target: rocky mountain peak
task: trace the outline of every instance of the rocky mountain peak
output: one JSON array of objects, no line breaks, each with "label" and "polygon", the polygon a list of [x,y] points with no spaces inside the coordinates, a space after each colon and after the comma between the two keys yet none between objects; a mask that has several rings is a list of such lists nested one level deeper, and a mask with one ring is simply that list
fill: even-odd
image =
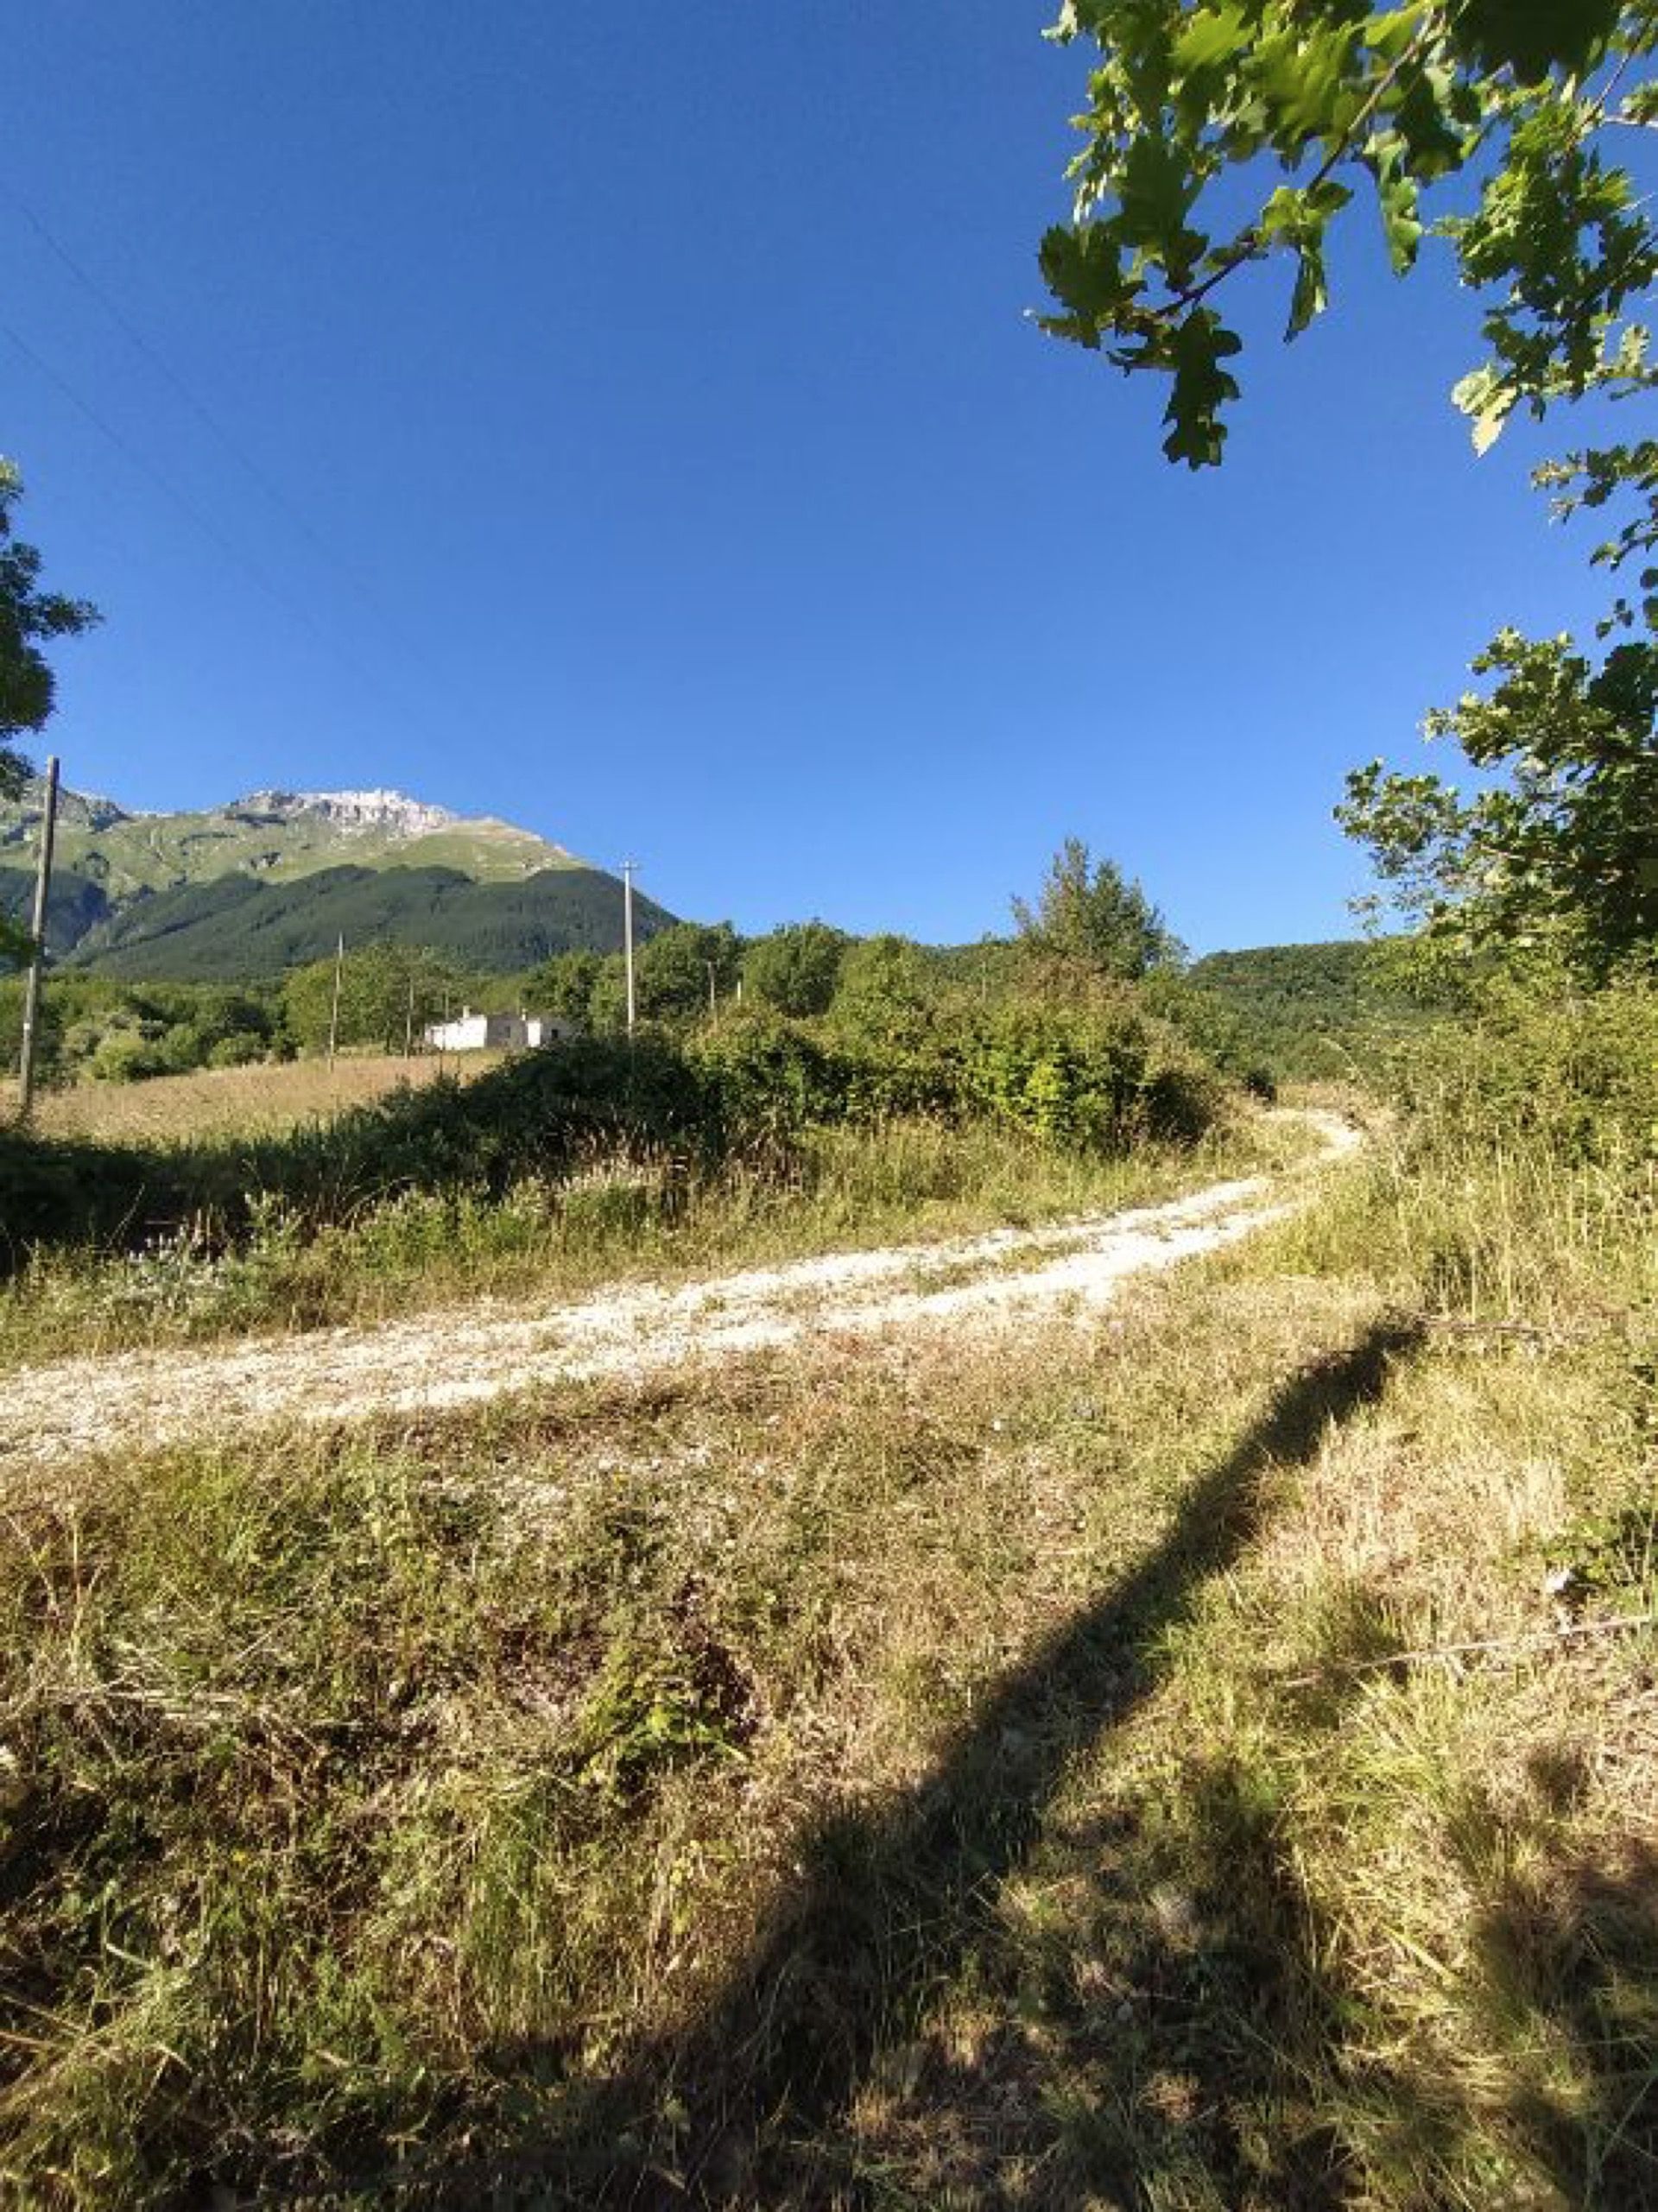
[{"label": "rocky mountain peak", "polygon": [[414,837],[448,828],[462,819],[448,809],[422,802],[389,788],[322,792],[295,792],[271,789],[249,793],[227,811],[269,815],[286,820],[304,812],[317,815],[345,831],[389,831]]}]

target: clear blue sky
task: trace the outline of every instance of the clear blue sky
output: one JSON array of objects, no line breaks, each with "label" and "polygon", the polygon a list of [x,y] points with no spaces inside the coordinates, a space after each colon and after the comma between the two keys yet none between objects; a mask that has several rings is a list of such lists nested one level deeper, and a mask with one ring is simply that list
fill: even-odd
[{"label": "clear blue sky", "polygon": [[[1395,285],[1367,235],[1337,267],[1338,312],[1287,350],[1278,284],[1256,294],[1227,466],[1194,477],[1161,458],[1158,392],[1034,331],[1039,232],[1059,216],[1085,57],[1041,40],[1050,4],[838,0],[790,9],[705,0],[657,11],[310,0],[254,9],[160,0],[43,0],[12,22],[0,95],[0,446],[26,472],[23,532],[47,553],[50,581],[97,600],[105,627],[58,654],[62,705],[50,733],[71,783],[152,808],[205,805],[262,785],[391,787],[535,827],[604,864],[639,855],[646,888],[679,912],[756,929],[809,914],[945,941],[998,930],[1068,833],[1136,874],[1195,949],[1343,934],[1364,868],[1328,818],[1345,767],[1377,755],[1421,761],[1420,715],[1461,688],[1466,659],[1503,620],[1552,629],[1595,604],[1579,543],[1545,525],[1521,434],[1476,463],[1446,394],[1476,355],[1472,310],[1441,275]],[[31,211],[119,313],[117,322],[29,222]]]}]

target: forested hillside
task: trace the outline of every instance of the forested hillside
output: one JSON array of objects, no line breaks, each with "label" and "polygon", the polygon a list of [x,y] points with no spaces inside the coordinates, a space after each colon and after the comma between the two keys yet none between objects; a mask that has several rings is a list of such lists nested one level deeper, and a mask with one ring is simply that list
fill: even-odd
[{"label": "forested hillside", "polygon": [[[370,869],[347,865],[277,884],[236,875],[136,899],[76,945],[72,961],[108,975],[150,981],[243,982],[265,978],[332,953],[342,935],[350,945],[385,939],[423,946],[492,972],[520,970],[557,953],[575,949],[611,951],[623,936],[623,887],[618,878],[583,867],[541,871],[520,882],[478,882],[451,869]],[[647,939],[673,919],[655,902],[636,894],[635,929]]]},{"label": "forested hillside", "polygon": [[1368,1040],[1416,1027],[1426,1018],[1421,1004],[1408,994],[1387,941],[1338,940],[1308,944],[1265,946],[1210,954],[1193,964],[1187,980],[1225,1005],[1248,1038],[1250,1047],[1281,1078],[1340,1077],[1352,1072],[1354,1051]]}]

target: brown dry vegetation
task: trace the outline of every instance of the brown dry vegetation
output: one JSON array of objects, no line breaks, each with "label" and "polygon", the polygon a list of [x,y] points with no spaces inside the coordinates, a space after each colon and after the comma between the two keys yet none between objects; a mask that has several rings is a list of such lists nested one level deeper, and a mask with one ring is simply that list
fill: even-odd
[{"label": "brown dry vegetation", "polygon": [[6,1811],[0,2177],[43,2206],[260,2202],[942,2208],[1627,2207],[1658,2198],[1658,1697],[1643,1615],[1654,1609],[1654,1267],[1649,1200],[1592,1172],[1383,1147],[1302,1220],[1130,1296],[1093,1330],[1034,1328],[1022,1345],[869,1341],[756,1360],[650,1389],[561,1389],[465,1418],[96,1461],[12,1492],[0,1595]]},{"label": "brown dry vegetation", "polygon": [[408,1189],[313,1233],[275,1202],[248,1239],[228,1246],[187,1224],[160,1232],[139,1252],[113,1255],[77,1245],[37,1250],[0,1290],[0,1371],[60,1356],[218,1339],[252,1330],[282,1332],[368,1324],[482,1298],[548,1300],[627,1281],[674,1282],[717,1268],[902,1240],[939,1239],[1000,1225],[1027,1226],[1165,1198],[1222,1178],[1283,1170],[1317,1148],[1320,1140],[1296,1117],[1245,1113],[1226,1120],[1198,1145],[1147,1145],[1105,1156],[1056,1149],[1017,1131],[906,1118],[867,1129],[812,1129],[794,1145],[788,1172],[737,1160],[690,1177],[672,1157],[598,1152],[572,1173],[526,1178],[498,1196],[465,1188]]},{"label": "brown dry vegetation", "polygon": [[[277,1132],[313,1118],[326,1118],[351,1107],[371,1103],[402,1084],[428,1082],[440,1074],[468,1079],[499,1064],[503,1055],[481,1052],[463,1056],[340,1054],[331,1069],[321,1059],[271,1062],[155,1078],[139,1083],[92,1082],[39,1095],[34,1123],[44,1136],[96,1139],[111,1143],[161,1143],[225,1135],[251,1136]],[[12,1086],[7,1086],[3,1103],[12,1104]]]}]

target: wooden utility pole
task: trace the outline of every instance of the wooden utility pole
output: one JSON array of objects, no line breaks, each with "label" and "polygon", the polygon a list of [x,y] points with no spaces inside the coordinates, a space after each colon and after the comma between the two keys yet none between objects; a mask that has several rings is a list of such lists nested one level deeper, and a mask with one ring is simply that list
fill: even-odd
[{"label": "wooden utility pole", "polygon": [[22,1019],[19,1075],[19,1116],[27,1122],[32,1110],[35,1071],[37,1029],[44,959],[47,905],[54,851],[60,764],[57,755],[47,757],[45,793],[31,928],[34,947],[28,970]]},{"label": "wooden utility pole", "polygon": [[631,1038],[636,1026],[636,994],[633,907],[633,877],[638,864],[630,859],[622,863],[624,892],[624,955],[626,985],[626,1012],[627,1033]]},{"label": "wooden utility pole", "polygon": [[343,970],[344,939],[342,932],[338,938],[332,992],[327,1056],[327,1066],[332,1073],[335,1063]]},{"label": "wooden utility pole", "polygon": [[710,1024],[717,1021],[717,999],[716,964],[711,960],[706,960],[704,964],[708,977]]},{"label": "wooden utility pole", "polygon": [[415,983],[414,969],[412,964],[409,974],[406,1014],[403,1057],[407,1059],[413,1057],[413,1037],[415,996]]}]

